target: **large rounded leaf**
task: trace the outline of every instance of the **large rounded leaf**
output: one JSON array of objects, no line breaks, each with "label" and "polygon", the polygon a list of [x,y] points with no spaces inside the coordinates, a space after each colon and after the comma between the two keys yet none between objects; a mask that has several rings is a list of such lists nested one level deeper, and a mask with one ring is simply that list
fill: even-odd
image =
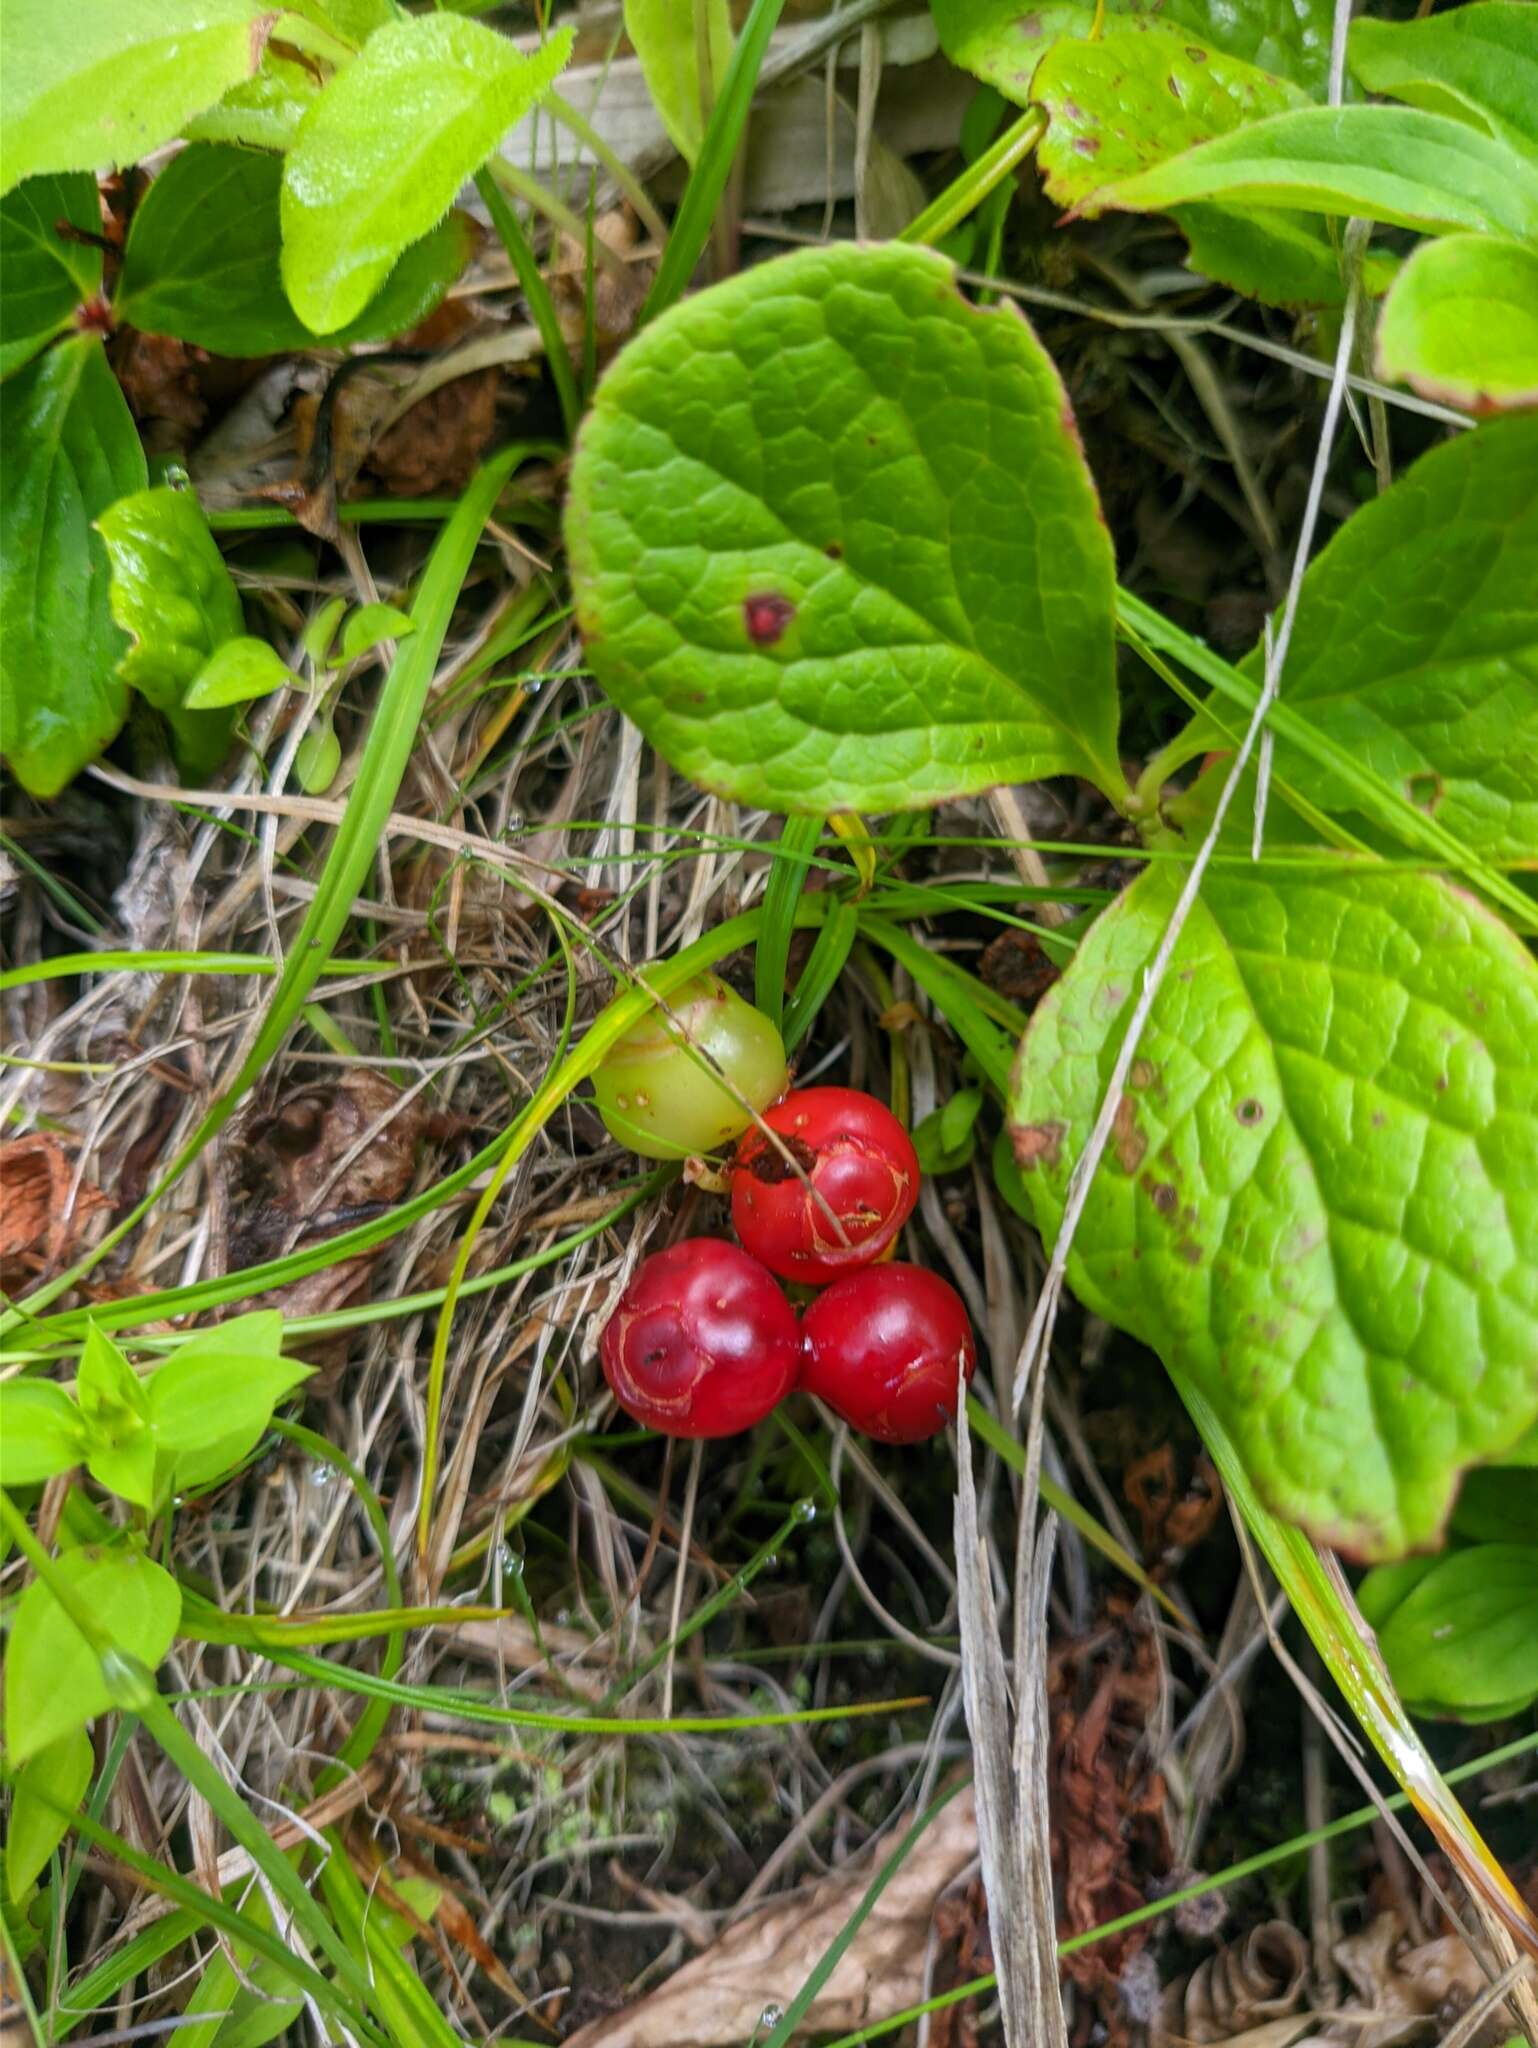
[{"label": "large rounded leaf", "polygon": [[721,794],[786,811],[906,809],[1005,782],[1070,770],[1120,792],[1111,624],[1113,558],[1064,392],[1052,364],[1018,314],[969,307],[941,257],[893,245],[809,250],[751,271],[673,308],[626,350],[601,386],[574,463],[567,529],[580,622],[598,679],[677,769]]},{"label": "large rounded leaf", "polygon": [[[1465,1466],[1499,1456],[1538,1418],[1538,972],[1518,941],[1478,905],[1439,879],[1364,867],[1281,880],[1242,867],[1210,876],[1159,992],[1078,1232],[1068,1274],[1086,1304],[1155,1347],[1217,1409],[1269,1507],[1352,1553],[1381,1560],[1436,1540]],[[1181,877],[1164,865],[1145,874],[1091,930],[1068,973],[1038,1008],[1021,1049],[1012,1118],[1017,1153],[1043,1234],[1056,1238],[1069,1172],[1088,1135],[1144,976],[1168,923]]]},{"label": "large rounded leaf", "polygon": [[1378,371],[1385,379],[1405,381],[1422,394],[1480,414],[1538,406],[1538,247],[1504,237],[1456,235],[1423,244],[1410,259],[1385,305],[1377,336]]}]

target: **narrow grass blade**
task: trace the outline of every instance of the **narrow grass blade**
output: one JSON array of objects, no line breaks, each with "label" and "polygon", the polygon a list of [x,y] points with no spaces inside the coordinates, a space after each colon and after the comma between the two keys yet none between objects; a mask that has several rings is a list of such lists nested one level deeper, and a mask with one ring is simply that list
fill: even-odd
[{"label": "narrow grass blade", "polygon": [[859,913],[847,901],[836,903],[818,933],[791,1000],[785,1007],[782,1034],[788,1054],[793,1051],[807,1033],[842,974],[859,931]]},{"label": "narrow grass blade", "polygon": [[[29,963],[0,973],[0,992],[54,979],[113,971],[271,977],[278,969],[268,956],[215,952],[118,950],[60,955]],[[320,963],[317,975],[352,975],[392,972],[392,963],[327,958]]]},{"label": "narrow grass blade", "polygon": [[549,285],[539,268],[535,253],[508,201],[489,172],[483,169],[475,177],[476,189],[509,258],[539,334],[561,409],[568,440],[575,436],[582,409],[569,354]]},{"label": "narrow grass blade", "polygon": [[783,1029],[784,988],[795,904],[805,888],[810,862],[822,835],[822,820],[814,816],[793,816],[786,819],[773,860],[763,898],[763,919],[755,952],[755,1004],[779,1029]]},{"label": "narrow grass blade", "polygon": [[644,324],[671,306],[685,291],[704,250],[745,129],[760,70],[772,34],[784,6],[784,0],[754,0],[735,49],[651,289],[641,311],[638,324]]},{"label": "narrow grass blade", "polygon": [[913,220],[896,239],[932,246],[965,220],[1012,171],[1034,150],[1047,128],[1046,116],[1040,108],[1028,109]]}]

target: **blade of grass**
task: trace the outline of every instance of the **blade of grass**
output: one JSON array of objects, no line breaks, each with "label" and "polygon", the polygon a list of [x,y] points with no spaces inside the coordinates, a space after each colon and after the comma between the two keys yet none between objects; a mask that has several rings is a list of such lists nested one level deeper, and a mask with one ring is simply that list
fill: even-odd
[{"label": "blade of grass", "polygon": [[784,0],[753,0],[730,62],[652,286],[637,318],[640,327],[673,305],[686,289],[704,250],[744,132],[767,47],[784,5]]},{"label": "blade of grass", "polygon": [[787,1052],[792,1052],[808,1031],[843,972],[859,930],[859,913],[847,902],[837,902],[818,931],[809,956],[785,1011],[782,1033]]},{"label": "blade of grass", "polygon": [[574,438],[582,410],[573,369],[551,292],[523,228],[494,178],[483,168],[475,177],[476,188],[511,263],[540,337],[557,395],[568,440]]},{"label": "blade of grass", "polygon": [[785,821],[769,873],[762,904],[763,919],[755,951],[755,1002],[758,1009],[782,1031],[785,981],[795,905],[805,887],[811,859],[822,835],[823,821],[817,816],[790,816]]},{"label": "blade of grass", "polygon": [[[29,963],[0,973],[0,992],[49,980],[77,975],[122,971],[271,977],[278,971],[274,962],[267,956],[216,952],[118,950],[61,955]],[[385,974],[393,971],[393,963],[327,958],[321,962],[317,975]]]},{"label": "blade of grass", "polygon": [[1033,151],[1046,131],[1046,116],[1040,108],[1029,108],[941,193],[896,238],[901,242],[933,245],[966,219],[1013,170]]},{"label": "blade of grass", "polygon": [[935,1004],[975,1058],[986,1079],[1002,1099],[1007,1099],[1018,1040],[1028,1022],[1027,1016],[941,954],[934,953],[901,928],[862,911],[859,920],[861,934],[900,963]]}]

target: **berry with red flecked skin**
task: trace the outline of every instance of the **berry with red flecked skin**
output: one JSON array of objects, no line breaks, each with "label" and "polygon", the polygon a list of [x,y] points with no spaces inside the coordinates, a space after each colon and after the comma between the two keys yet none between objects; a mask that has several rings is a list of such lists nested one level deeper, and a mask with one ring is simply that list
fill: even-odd
[{"label": "berry with red flecked skin", "polygon": [[805,1356],[800,1384],[856,1429],[885,1443],[908,1445],[933,1436],[956,1417],[959,1376],[970,1382],[975,1366],[975,1342],[963,1301],[949,1283],[923,1268],[895,1263],[869,1267],[838,1280],[812,1302],[801,1319]]},{"label": "berry with red flecked skin", "polygon": [[795,1315],[773,1278],[757,1260],[727,1241],[701,1238],[683,1241],[641,1262],[600,1336],[600,1356],[604,1374],[621,1407],[636,1421],[674,1437],[723,1438],[756,1426],[798,1382],[803,1347]]},{"label": "berry with red flecked skin", "polygon": [[920,1166],[909,1136],[891,1112],[871,1095],[839,1086],[795,1090],[764,1113],[762,1120],[802,1171],[798,1173],[759,1127],[747,1132],[739,1145],[730,1180],[733,1224],[744,1246],[785,1280],[822,1285],[877,1260],[892,1246],[919,1197]]}]

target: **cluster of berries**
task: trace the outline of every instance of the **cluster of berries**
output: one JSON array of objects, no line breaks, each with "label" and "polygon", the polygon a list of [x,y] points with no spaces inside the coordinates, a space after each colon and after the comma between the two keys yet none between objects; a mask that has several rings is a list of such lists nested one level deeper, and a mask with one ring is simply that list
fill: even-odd
[{"label": "cluster of berries", "polygon": [[[886,1261],[919,1195],[920,1167],[908,1135],[890,1111],[869,1094],[836,1086],[794,1090],[771,1107],[738,1146],[730,1172],[731,1216],[741,1247],[719,1239],[689,1238],[641,1263],[601,1335],[603,1373],[621,1406],[635,1420],[675,1437],[723,1437],[752,1427],[797,1388],[815,1395],[851,1426],[886,1443],[903,1444],[930,1438],[955,1417],[959,1384],[975,1370],[975,1341],[962,1300],[949,1284],[924,1268]],[[777,1280],[819,1290],[798,1316]]]}]

